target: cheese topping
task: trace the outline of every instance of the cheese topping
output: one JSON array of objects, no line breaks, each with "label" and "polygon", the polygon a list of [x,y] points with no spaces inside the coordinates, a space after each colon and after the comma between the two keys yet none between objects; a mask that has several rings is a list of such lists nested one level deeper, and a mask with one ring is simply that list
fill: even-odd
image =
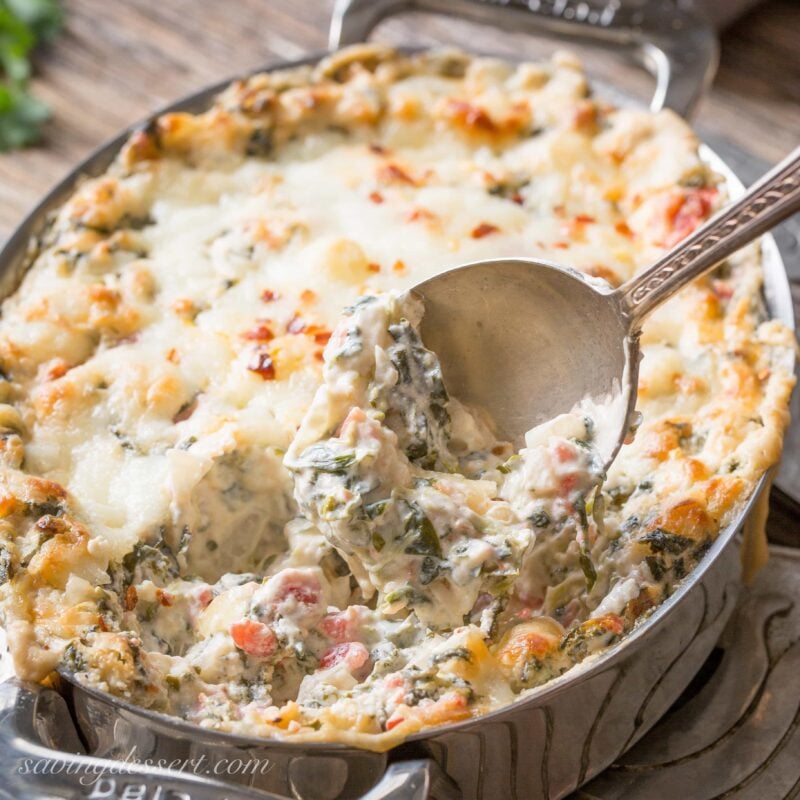
[{"label": "cheese topping", "polygon": [[579,64],[563,55],[550,64],[516,65],[451,52],[406,56],[374,45],[346,50],[312,67],[260,75],[232,84],[204,114],[166,113],[132,137],[106,174],[82,182],[37,240],[23,284],[3,305],[0,335],[0,606],[18,673],[39,680],[57,667],[128,700],[214,728],[258,735],[341,741],[384,750],[416,730],[477,715],[510,702],[615,641],[675,589],[779,456],[791,388],[792,333],[763,312],[759,247],[752,246],[687,288],[652,315],[643,332],[638,408],[644,422],[603,479],[593,457],[593,420],[570,415],[531,437],[528,449],[516,455],[445,391],[436,359],[416,334],[421,310],[401,292],[449,266],[489,257],[530,256],[564,262],[617,286],[689,233],[724,202],[725,188],[697,155],[697,139],[676,115],[617,109],[592,99]]}]

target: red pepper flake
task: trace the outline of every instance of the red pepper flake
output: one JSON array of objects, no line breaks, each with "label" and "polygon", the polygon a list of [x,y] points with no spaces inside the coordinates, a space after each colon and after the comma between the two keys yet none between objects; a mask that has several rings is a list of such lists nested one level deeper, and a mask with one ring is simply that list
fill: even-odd
[{"label": "red pepper flake", "polygon": [[404,273],[407,269],[406,265],[404,261],[398,259],[394,263],[392,267],[392,271],[399,273]]},{"label": "red pepper flake", "polygon": [[272,302],[280,298],[280,293],[276,291],[269,289],[265,289],[260,293],[260,298],[264,303]]},{"label": "red pepper flake", "polygon": [[189,401],[183,404],[178,411],[172,418],[172,422],[176,424],[189,419],[196,409],[198,404],[197,399],[197,395]]},{"label": "red pepper flake", "polygon": [[300,301],[305,304],[311,304],[317,302],[317,295],[313,290],[307,289],[300,294]]},{"label": "red pepper flake", "polygon": [[634,234],[633,230],[629,227],[627,223],[623,221],[618,221],[614,226],[616,232],[621,235],[631,239],[634,238]]},{"label": "red pepper flake", "polygon": [[306,328],[306,324],[300,316],[296,312],[287,323],[286,328],[287,333],[296,335],[304,332]]},{"label": "red pepper flake", "polygon": [[733,287],[727,282],[723,280],[715,279],[711,281],[711,286],[712,290],[717,297],[723,300],[729,300],[733,295]]},{"label": "red pepper flake", "polygon": [[596,220],[593,216],[584,214],[579,214],[574,217],[575,223],[580,224],[592,224],[596,222]]},{"label": "red pepper flake", "polygon": [[369,195],[370,201],[376,204],[382,204],[384,201],[384,197],[380,192],[376,191],[372,191]]},{"label": "red pepper flake", "polygon": [[395,163],[389,163],[380,167],[378,171],[378,179],[384,183],[401,183],[412,186],[418,186],[417,182],[401,167]]},{"label": "red pepper flake", "polygon": [[314,353],[314,357],[317,361],[322,362],[324,362],[324,358],[323,351],[322,349],[317,349]]},{"label": "red pepper flake", "polygon": [[371,262],[367,264],[367,271],[375,273],[379,273],[381,270],[380,264],[375,262]]},{"label": "red pepper flake", "polygon": [[419,220],[430,221],[437,219],[437,215],[425,208],[416,208],[406,214],[405,220],[408,222],[421,221]]},{"label": "red pepper flake", "polygon": [[317,325],[308,325],[305,330],[306,335],[311,336],[317,344],[324,345],[329,341],[332,335],[332,331],[329,330]]},{"label": "red pepper flake", "polygon": [[388,155],[390,151],[383,146],[377,143],[371,143],[367,146],[371,152],[377,155],[384,156]]},{"label": "red pepper flake", "polygon": [[258,351],[253,357],[248,365],[247,369],[258,374],[264,380],[274,380],[276,376],[273,362],[269,353],[264,351]]},{"label": "red pepper flake", "polygon": [[171,607],[174,603],[174,599],[173,595],[167,592],[162,589],[156,589],[156,597],[161,606],[167,607]]},{"label": "red pepper flake", "polygon": [[476,239],[480,239],[498,232],[501,230],[498,227],[489,223],[483,222],[474,228],[471,233],[472,238]]},{"label": "red pepper flake", "polygon": [[509,198],[511,201],[518,205],[523,205],[524,201],[524,197],[522,195],[519,191],[515,191]]},{"label": "red pepper flake", "polygon": [[274,333],[264,321],[259,321],[255,327],[243,333],[241,337],[249,341],[266,342],[271,341],[274,337]]},{"label": "red pepper flake", "polygon": [[69,371],[70,367],[68,363],[62,359],[54,359],[48,368],[46,374],[46,380],[55,380],[64,376]]},{"label": "red pepper flake", "polygon": [[693,232],[709,215],[712,209],[714,200],[719,191],[714,187],[688,190],[682,197],[678,197],[670,206],[667,211],[667,222],[670,228],[670,233],[665,244],[669,247],[673,246]]},{"label": "red pepper flake", "polygon": [[448,102],[449,109],[453,117],[468,127],[488,132],[494,132],[497,128],[495,123],[484,109],[461,100],[451,98]]},{"label": "red pepper flake", "polygon": [[125,593],[124,604],[125,611],[132,611],[136,606],[138,602],[138,594],[135,586],[129,586]]},{"label": "red pepper flake", "polygon": [[568,249],[570,246],[568,242],[558,241],[560,242],[553,242],[552,247],[559,249]]}]

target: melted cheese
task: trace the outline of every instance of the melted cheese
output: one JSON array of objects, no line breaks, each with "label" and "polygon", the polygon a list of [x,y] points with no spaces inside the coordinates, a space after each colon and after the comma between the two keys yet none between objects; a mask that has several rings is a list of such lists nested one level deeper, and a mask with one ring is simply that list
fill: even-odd
[{"label": "melted cheese", "polygon": [[[380,750],[418,729],[496,708],[617,639],[678,584],[779,455],[790,390],[791,332],[762,312],[759,248],[752,246],[657,310],[644,329],[639,401],[643,423],[634,441],[623,449],[587,512],[586,532],[569,525],[534,540],[519,580],[506,589],[506,629],[456,624],[370,604],[371,565],[338,551],[299,515],[283,458],[322,381],[322,352],[343,310],[361,295],[399,291],[461,262],[504,255],[546,257],[619,285],[698,225],[724,200],[724,188],[699,158],[694,134],[673,113],[617,110],[588,98],[585,77],[573,59],[515,66],[455,53],[406,56],[374,46],[349,50],[312,67],[235,82],[205,114],[167,114],[131,139],[105,175],[84,181],[49,221],[20,289],[4,303],[0,325],[0,459],[0,602],[17,671],[38,680],[60,663],[102,688],[211,727],[276,736],[348,741]],[[483,478],[467,489],[452,478],[467,503],[487,502]],[[477,549],[465,562],[464,576],[486,559]],[[287,607],[274,588],[310,609]],[[333,425],[338,414],[326,407],[321,422]]]}]

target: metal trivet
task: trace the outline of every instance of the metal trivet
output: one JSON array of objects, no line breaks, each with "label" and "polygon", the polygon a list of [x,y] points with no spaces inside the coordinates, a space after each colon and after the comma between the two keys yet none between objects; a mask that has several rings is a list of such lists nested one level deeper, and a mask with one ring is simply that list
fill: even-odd
[{"label": "metal trivet", "polygon": [[699,674],[662,720],[615,764],[572,796],[569,800],[665,800],[670,797],[691,800],[788,800],[800,797],[800,549],[770,546],[770,561],[751,589],[746,590],[718,645]]}]

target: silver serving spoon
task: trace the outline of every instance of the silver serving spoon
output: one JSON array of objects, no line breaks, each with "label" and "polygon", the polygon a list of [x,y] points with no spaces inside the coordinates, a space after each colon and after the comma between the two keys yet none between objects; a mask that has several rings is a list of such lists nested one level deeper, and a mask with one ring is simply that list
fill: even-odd
[{"label": "silver serving spoon", "polygon": [[596,435],[595,443],[607,467],[615,457],[634,420],[639,356],[639,336],[645,316],[687,284],[800,209],[800,147],[741,196],[650,267],[615,290],[574,270],[543,261],[519,258],[505,258],[472,263],[450,270],[417,285],[413,291],[424,299],[425,311],[421,327],[423,342],[439,356],[446,383],[452,394],[469,405],[487,411],[496,424],[498,436],[521,448],[527,430],[583,403],[594,413]]}]

